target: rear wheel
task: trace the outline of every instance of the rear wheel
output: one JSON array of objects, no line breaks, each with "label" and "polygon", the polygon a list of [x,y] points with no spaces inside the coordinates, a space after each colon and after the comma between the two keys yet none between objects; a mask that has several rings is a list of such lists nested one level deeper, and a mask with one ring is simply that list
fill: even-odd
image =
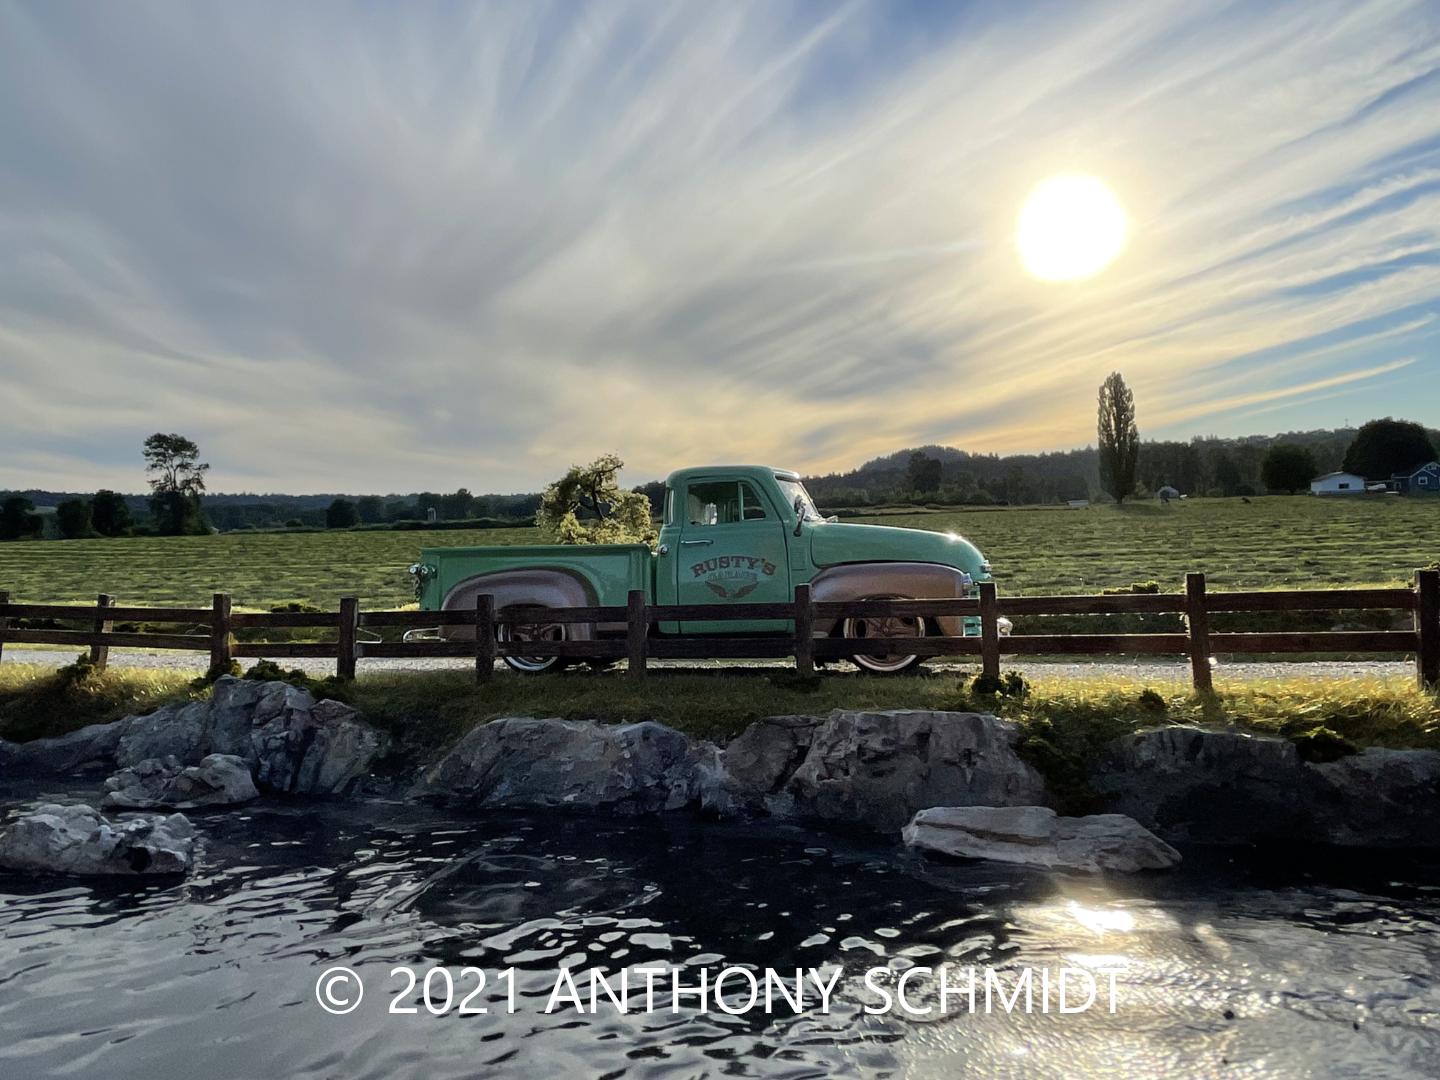
[{"label": "rear wheel", "polygon": [[[501,624],[497,629],[497,640],[509,644],[528,642],[562,642],[567,640],[566,625],[561,623],[542,623],[527,624]],[[508,655],[502,658],[511,669],[524,674],[541,674],[560,670],[567,664],[564,658],[552,656],[540,656]]]},{"label": "rear wheel", "polygon": [[[861,670],[870,673],[892,675],[912,669],[922,662],[921,656],[900,652],[906,640],[926,637],[926,626],[923,617],[888,616],[884,617],[848,617],[843,621],[841,631],[843,637],[849,639],[875,639],[889,646],[889,650],[857,655],[850,659]],[[904,599],[897,597],[872,597],[867,599]]]}]

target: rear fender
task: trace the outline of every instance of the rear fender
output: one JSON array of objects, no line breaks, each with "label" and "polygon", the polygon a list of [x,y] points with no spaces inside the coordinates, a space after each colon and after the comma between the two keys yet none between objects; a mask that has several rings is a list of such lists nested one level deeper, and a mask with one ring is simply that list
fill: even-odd
[{"label": "rear fender", "polygon": [[[559,570],[525,569],[482,574],[462,581],[445,596],[441,606],[443,610],[474,610],[477,596],[486,593],[493,594],[496,612],[512,606],[578,607],[595,606],[596,599],[588,584],[575,576]],[[475,640],[474,627],[453,626],[443,628],[442,635],[449,640]],[[583,623],[567,626],[568,640],[584,641],[593,639],[593,625]]]},{"label": "rear fender", "polygon": [[[937,564],[902,562],[877,562],[834,566],[821,571],[811,582],[811,597],[816,602],[840,602],[879,597],[901,597],[923,599],[962,597],[967,595],[971,586],[970,576],[952,567]],[[961,636],[964,632],[961,618],[947,616],[933,619],[943,636]],[[816,632],[829,635],[839,631],[839,620],[816,624]]]}]

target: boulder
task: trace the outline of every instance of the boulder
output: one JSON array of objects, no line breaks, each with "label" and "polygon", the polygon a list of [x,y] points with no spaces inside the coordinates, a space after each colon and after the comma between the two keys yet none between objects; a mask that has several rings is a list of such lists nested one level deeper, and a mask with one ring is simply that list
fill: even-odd
[{"label": "boulder", "polygon": [[1302,797],[1307,769],[1290,741],[1229,730],[1212,730],[1172,724],[1127,735],[1110,746],[1091,778],[1092,786],[1105,802],[1106,808],[1131,817],[1171,841],[1222,844],[1298,839],[1311,831],[1311,815]]},{"label": "boulder", "polygon": [[984,714],[912,710],[865,712],[837,710],[815,729],[802,762],[786,785],[801,814],[827,821],[852,822],[887,831],[899,829],[919,810],[935,806],[1012,806],[1041,804],[1046,798],[1042,776],[1014,752],[1020,729],[1013,723]]},{"label": "boulder", "polygon": [[486,808],[551,808],[641,814],[683,807],[694,799],[698,752],[682,734],[654,721],[614,726],[592,722],[511,717],[495,720],[472,729],[455,747],[421,777],[415,794]]},{"label": "boulder", "polygon": [[247,802],[260,796],[244,759],[234,755],[210,754],[195,766],[183,766],[174,755],[163,759],[147,759],[117,773],[105,782],[107,792],[102,805],[108,808],[146,809],[189,809],[232,806]]},{"label": "boulder", "polygon": [[803,760],[816,728],[824,721],[815,716],[777,716],[762,719],[753,723],[721,750],[707,746],[701,747],[698,774],[699,795],[703,809],[723,817],[788,816],[795,811],[795,798],[784,787]]},{"label": "boulder", "polygon": [[35,774],[59,774],[103,769],[112,765],[117,744],[122,734],[122,722],[88,726],[62,736],[17,743],[4,743],[0,758],[0,774],[27,772]]},{"label": "boulder", "polygon": [[911,847],[963,858],[982,859],[1092,873],[1109,871],[1127,873],[1172,867],[1182,861],[1179,853],[1131,818],[1114,813],[1075,818],[1057,816],[1053,810],[1042,806],[996,807],[973,806],[969,807],[937,807],[920,811],[903,831],[904,842]]},{"label": "boulder", "polygon": [[1320,842],[1345,846],[1440,847],[1440,751],[1372,748],[1325,764],[1306,764],[1305,803],[1314,824],[1311,838]]},{"label": "boulder", "polygon": [[10,869],[87,875],[183,874],[192,867],[194,842],[192,824],[182,815],[136,815],[117,821],[107,820],[97,809],[83,805],[41,804],[15,818],[0,839],[0,865]]},{"label": "boulder", "polygon": [[62,738],[21,743],[7,768],[28,773],[72,772],[88,765],[116,766],[127,770],[147,761],[175,758],[183,765],[195,765],[214,753],[241,758],[260,786],[282,793],[306,795],[342,794],[353,788],[389,746],[387,736],[365,724],[355,709],[334,700],[316,701],[309,692],[282,682],[263,682],[226,677],[216,681],[210,699],[165,706],[149,714],[128,717],[113,724],[89,727]]}]

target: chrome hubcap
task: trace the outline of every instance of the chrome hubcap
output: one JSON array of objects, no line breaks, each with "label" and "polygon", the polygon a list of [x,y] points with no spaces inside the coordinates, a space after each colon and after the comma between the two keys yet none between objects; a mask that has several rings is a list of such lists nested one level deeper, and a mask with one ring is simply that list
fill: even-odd
[{"label": "chrome hubcap", "polygon": [[[887,641],[900,641],[924,637],[926,632],[923,618],[913,617],[891,616],[887,617],[852,617],[845,620],[843,626],[843,636],[848,639],[883,639]],[[911,666],[916,658],[914,654],[888,652],[857,655],[852,659],[861,668],[880,673],[893,673]]]},{"label": "chrome hubcap", "polygon": [[[501,625],[497,636],[502,642],[511,643],[538,642],[562,642],[566,640],[565,625],[558,623],[534,623],[536,624]],[[534,656],[510,655],[504,657],[505,663],[515,670],[528,673],[537,673],[552,669],[560,663],[561,658],[552,656]]]}]

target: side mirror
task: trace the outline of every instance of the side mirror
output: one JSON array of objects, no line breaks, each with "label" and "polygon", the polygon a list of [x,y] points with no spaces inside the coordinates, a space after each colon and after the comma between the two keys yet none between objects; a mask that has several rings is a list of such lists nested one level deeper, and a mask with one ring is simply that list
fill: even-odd
[{"label": "side mirror", "polygon": [[805,517],[805,501],[803,496],[797,495],[794,500],[793,507],[796,517],[796,522],[793,535],[798,537],[802,534]]},{"label": "side mirror", "polygon": [[718,506],[714,503],[707,503],[704,508],[703,515],[703,523],[707,526],[714,526],[718,524]]}]

